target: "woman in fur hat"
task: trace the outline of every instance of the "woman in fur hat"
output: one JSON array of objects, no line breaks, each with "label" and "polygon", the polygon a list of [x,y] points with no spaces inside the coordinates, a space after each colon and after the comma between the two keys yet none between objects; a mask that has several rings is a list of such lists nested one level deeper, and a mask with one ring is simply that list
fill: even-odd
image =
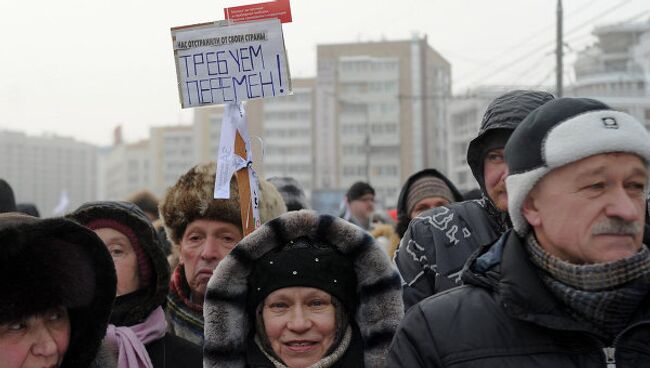
[{"label": "woman in fur hat", "polygon": [[170,273],[168,264],[159,241],[158,236],[145,213],[137,205],[127,202],[88,202],[68,216],[94,231],[102,240],[113,258],[117,274],[117,296],[111,316],[106,340],[114,347],[114,354],[121,367],[137,368],[166,367],[200,367],[202,352],[199,346],[167,333],[167,324],[163,308],[167,296]]},{"label": "woman in fur hat", "polygon": [[208,285],[204,310],[206,339],[204,349],[204,367],[382,367],[393,335],[403,315],[399,275],[368,233],[342,219],[303,210],[286,214],[264,225],[242,240],[238,245],[218,266]]},{"label": "woman in fur hat", "polygon": [[61,218],[41,219],[15,213],[0,214],[0,289],[2,293],[0,304],[0,366],[4,368],[37,367],[88,368],[94,360],[96,366],[103,367],[115,366],[110,360],[104,360],[105,355],[96,357],[105,333],[115,294],[116,277],[112,260],[101,240],[91,231],[69,220]]},{"label": "woman in fur hat", "polygon": [[[203,304],[208,281],[217,265],[235,246],[243,237],[238,186],[234,176],[230,182],[230,199],[213,199],[216,168],[215,162],[195,166],[180,178],[175,185],[168,190],[160,206],[160,213],[168,237],[180,255],[179,262],[172,275],[167,303],[167,311],[170,328],[176,335],[202,346],[203,340]],[[268,181],[260,180],[259,207],[260,219],[263,223],[278,216],[286,211],[286,207],[278,191]]]}]

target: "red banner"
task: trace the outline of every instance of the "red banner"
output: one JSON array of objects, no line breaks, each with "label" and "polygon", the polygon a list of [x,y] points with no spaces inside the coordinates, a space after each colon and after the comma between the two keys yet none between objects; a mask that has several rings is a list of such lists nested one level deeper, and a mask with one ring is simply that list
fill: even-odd
[{"label": "red banner", "polygon": [[279,0],[268,2],[234,7],[224,8],[225,18],[236,22],[255,21],[267,19],[278,18],[283,23],[288,23],[292,21],[290,6],[289,0]]}]

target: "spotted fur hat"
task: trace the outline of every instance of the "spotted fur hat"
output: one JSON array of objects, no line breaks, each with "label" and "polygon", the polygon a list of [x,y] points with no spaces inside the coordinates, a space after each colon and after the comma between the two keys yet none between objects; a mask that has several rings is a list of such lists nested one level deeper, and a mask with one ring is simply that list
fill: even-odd
[{"label": "spotted fur hat", "polygon": [[[197,219],[211,219],[232,223],[241,229],[240,198],[236,179],[234,175],[230,182],[230,199],[213,199],[216,170],[216,163],[212,162],[193,167],[178,180],[175,185],[169,188],[159,207],[159,211],[168,237],[174,245],[178,245],[188,224]],[[260,201],[259,210],[261,223],[264,223],[286,212],[286,207],[280,194],[273,185],[264,180],[260,180]]]}]

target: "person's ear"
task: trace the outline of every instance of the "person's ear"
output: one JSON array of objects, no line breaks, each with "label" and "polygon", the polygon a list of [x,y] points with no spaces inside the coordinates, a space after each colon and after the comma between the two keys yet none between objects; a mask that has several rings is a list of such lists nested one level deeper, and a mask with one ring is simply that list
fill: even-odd
[{"label": "person's ear", "polygon": [[541,225],[541,218],[539,210],[536,205],[535,196],[532,190],[527,196],[524,201],[522,205],[522,214],[529,224],[534,227]]}]

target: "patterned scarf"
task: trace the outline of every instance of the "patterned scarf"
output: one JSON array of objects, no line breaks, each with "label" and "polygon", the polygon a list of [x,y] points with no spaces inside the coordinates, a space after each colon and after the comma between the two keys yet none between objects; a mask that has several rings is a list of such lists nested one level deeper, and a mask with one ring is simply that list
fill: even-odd
[{"label": "patterned scarf", "polygon": [[191,302],[189,297],[191,290],[186,280],[183,266],[179,265],[175,269],[170,281],[169,292],[167,299],[167,308],[173,322],[179,324],[192,331],[203,339],[203,328],[204,324],[203,317],[203,309],[201,305]]},{"label": "patterned scarf", "polygon": [[645,244],[637,254],[614,262],[580,265],[572,264],[561,260],[548,253],[540,247],[532,232],[526,237],[526,247],[532,261],[539,269],[539,273],[543,281],[554,295],[568,307],[574,318],[586,322],[596,331],[611,340],[629,324],[630,320],[642,301],[650,293],[650,252]]}]

